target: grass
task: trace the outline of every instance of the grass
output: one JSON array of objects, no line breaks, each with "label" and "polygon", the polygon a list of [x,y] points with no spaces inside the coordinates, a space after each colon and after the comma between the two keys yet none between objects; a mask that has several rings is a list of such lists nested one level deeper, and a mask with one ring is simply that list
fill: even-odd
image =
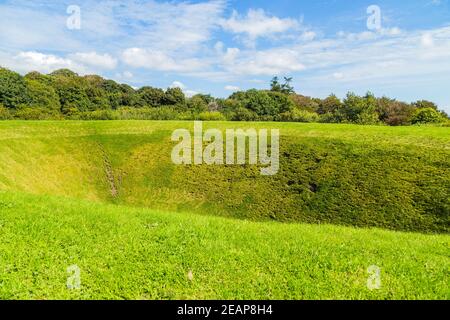
[{"label": "grass", "polygon": [[[39,122],[9,121],[0,123],[0,299],[449,299],[450,246],[450,196],[450,127],[379,127],[347,125],[213,122],[203,124],[207,128],[277,128],[281,130],[280,173],[272,177],[261,177],[257,166],[174,166],[170,160],[172,130],[180,128],[192,128],[192,122],[119,121],[91,122]],[[68,266],[77,265],[81,271],[81,290],[67,290]],[[381,287],[377,290],[367,289],[368,269],[373,264],[381,268]]]},{"label": "grass", "polygon": [[256,221],[269,221],[321,223],[432,233],[450,232],[450,127],[391,127],[319,124],[205,122],[205,128],[277,128],[281,129],[280,173],[272,177],[260,176],[258,166],[175,166],[169,157],[174,144],[170,139],[172,131],[179,128],[192,128],[192,122],[115,121],[97,122],[27,122],[14,121],[0,123],[0,190],[66,196],[103,202],[172,211],[211,214]]},{"label": "grass", "polygon": [[[428,235],[325,225],[284,224],[275,222],[253,222],[184,213],[157,212],[149,209],[125,207],[51,196],[34,196],[20,193],[2,192],[0,196],[0,299],[449,299],[448,281],[450,262],[448,253],[450,235]],[[66,289],[67,267],[77,265],[81,271],[81,290]],[[367,267],[377,265],[381,270],[381,289],[372,291],[367,288]],[[191,281],[188,276],[189,270],[194,275]]]}]

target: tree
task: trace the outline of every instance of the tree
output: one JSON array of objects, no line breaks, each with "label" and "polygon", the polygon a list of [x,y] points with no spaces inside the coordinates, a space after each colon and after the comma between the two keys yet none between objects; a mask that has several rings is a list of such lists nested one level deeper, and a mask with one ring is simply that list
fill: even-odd
[{"label": "tree", "polygon": [[58,74],[55,76],[55,89],[59,97],[61,106],[61,111],[65,114],[72,114],[76,112],[83,112],[87,111],[92,110],[92,104],[86,92],[86,86],[84,82],[77,76],[66,76],[63,74]]},{"label": "tree", "polygon": [[25,81],[27,86],[27,90],[29,98],[29,106],[37,108],[42,108],[50,112],[59,112],[61,107],[60,100],[58,95],[53,87],[45,83],[38,80],[32,80],[26,77]]},{"label": "tree", "polygon": [[331,114],[335,114],[342,106],[342,102],[336,95],[332,94],[331,95],[327,97],[327,98],[320,101],[317,110],[318,114],[326,114],[330,113]]},{"label": "tree", "polygon": [[4,105],[5,108],[13,109],[17,108],[21,104],[25,104],[29,102],[29,98],[26,85],[24,78],[17,73],[0,67],[0,103]]},{"label": "tree", "polygon": [[438,110],[438,106],[434,103],[430,101],[426,100],[421,100],[414,102],[412,105],[416,108],[420,109],[431,108],[435,110]]},{"label": "tree", "polygon": [[377,99],[377,106],[376,110],[379,115],[379,120],[391,126],[395,126],[404,125],[410,124],[411,117],[414,110],[414,107],[409,104],[385,97]]},{"label": "tree", "polygon": [[164,101],[164,105],[181,105],[185,103],[185,96],[181,88],[177,87],[175,88],[168,88],[165,93]]},{"label": "tree", "polygon": [[78,74],[68,69],[59,69],[55,71],[51,73],[50,72],[50,76],[55,77],[78,77]]},{"label": "tree", "polygon": [[285,82],[281,87],[281,92],[285,94],[291,94],[295,92],[293,86],[291,84],[293,80],[293,78],[291,77],[284,77]]},{"label": "tree", "polygon": [[278,92],[286,94],[290,94],[294,93],[294,89],[291,84],[294,78],[290,77],[284,77],[284,82],[282,85],[279,81],[279,78],[276,76],[272,78],[271,83],[271,89],[270,91],[274,92]]},{"label": "tree", "polygon": [[195,113],[199,113],[203,112],[208,111],[208,99],[205,99],[205,95],[199,94],[192,96],[188,101],[187,104],[188,111],[189,110]]},{"label": "tree", "polygon": [[358,96],[353,93],[348,93],[346,99],[344,100],[343,107],[339,110],[339,114],[344,122],[349,122],[359,124],[377,124],[379,121],[379,117],[377,113],[376,114],[377,101],[375,97],[372,93],[368,93],[363,97]]},{"label": "tree", "polygon": [[272,78],[271,83],[271,91],[277,92],[281,92],[282,90],[282,86],[279,81],[279,78],[276,76]]},{"label": "tree", "polygon": [[101,110],[108,110],[112,108],[108,94],[104,89],[103,84],[105,81],[102,77],[95,75],[89,75],[79,79],[84,83],[85,87],[85,91],[90,101],[90,111]]},{"label": "tree", "polygon": [[158,107],[164,105],[165,93],[162,89],[146,86],[141,88],[138,91],[139,98],[144,102],[145,106]]},{"label": "tree", "polygon": [[287,112],[293,109],[294,105],[287,95],[280,92],[270,91],[264,91],[253,89],[246,91],[233,93],[229,98],[238,102],[239,106],[247,109],[253,112],[262,119],[267,120],[275,120],[282,113]]},{"label": "tree", "polygon": [[321,102],[321,100],[320,99],[316,99],[309,97],[297,94],[292,94],[289,96],[294,105],[297,109],[304,110],[311,112],[318,112],[319,106]]},{"label": "tree", "polygon": [[420,108],[422,109],[417,109],[414,113],[411,120],[412,124],[426,124],[441,123],[445,120],[441,113],[433,108]]}]

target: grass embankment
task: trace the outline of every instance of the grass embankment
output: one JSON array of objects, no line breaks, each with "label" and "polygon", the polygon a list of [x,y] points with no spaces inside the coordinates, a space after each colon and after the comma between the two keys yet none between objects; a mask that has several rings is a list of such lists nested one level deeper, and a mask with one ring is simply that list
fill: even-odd
[{"label": "grass embankment", "polygon": [[[171,148],[170,136],[173,129],[193,127],[189,122],[8,122],[0,123],[0,299],[122,299],[448,299],[449,255],[450,235],[430,235],[328,225],[324,223],[427,232],[449,232],[449,128],[403,128],[257,123],[208,123],[204,127],[233,128],[281,128],[281,170],[275,177],[261,177],[257,167],[174,166],[170,160]],[[67,290],[68,266],[79,266],[81,279],[81,290]],[[373,265],[380,267],[381,288],[371,291],[367,288],[368,268]],[[308,225],[296,222],[323,223]],[[214,215],[239,218],[231,219]]]},{"label": "grass embankment", "polygon": [[261,176],[257,166],[174,166],[170,158],[171,150],[175,144],[170,141],[172,131],[181,128],[192,128],[192,122],[159,122],[137,121],[99,122],[15,122],[0,123],[0,190],[21,191],[36,194],[60,195],[105,202],[164,210],[210,214],[259,221],[273,220],[287,222],[326,223],[364,227],[377,227],[395,230],[426,232],[448,232],[450,211],[450,128],[418,127],[378,127],[349,125],[205,122],[204,128],[279,128],[281,133],[280,172],[274,177]]},{"label": "grass embankment", "polygon": [[[248,299],[448,299],[449,255],[450,235],[428,235],[325,225],[284,224],[276,222],[253,222],[185,213],[164,213],[142,208],[132,208],[50,196],[35,196],[18,193],[0,192],[0,299]],[[68,277],[67,268],[76,264],[80,270],[81,286],[80,290],[67,290],[66,283]],[[366,271],[371,264],[381,268],[381,288],[371,291],[366,287],[370,274]]]}]

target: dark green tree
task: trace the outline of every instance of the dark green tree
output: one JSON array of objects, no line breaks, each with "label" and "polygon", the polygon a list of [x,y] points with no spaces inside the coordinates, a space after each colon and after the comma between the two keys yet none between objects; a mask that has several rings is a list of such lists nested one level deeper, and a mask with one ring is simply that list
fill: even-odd
[{"label": "dark green tree", "polygon": [[145,105],[145,106],[154,107],[158,107],[164,105],[165,93],[162,89],[146,86],[139,89],[138,92],[139,97]]},{"label": "dark green tree", "polygon": [[164,105],[183,105],[185,102],[185,96],[181,88],[175,87],[177,88],[168,88],[165,93],[164,100]]},{"label": "dark green tree", "polygon": [[4,105],[6,108],[13,109],[18,107],[19,105],[29,103],[29,98],[26,83],[23,77],[17,73],[0,67],[0,103]]}]

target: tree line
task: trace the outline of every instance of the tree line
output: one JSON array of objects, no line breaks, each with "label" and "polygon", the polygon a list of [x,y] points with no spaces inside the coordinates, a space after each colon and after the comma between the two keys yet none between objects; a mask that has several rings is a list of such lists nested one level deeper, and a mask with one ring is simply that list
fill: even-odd
[{"label": "tree line", "polygon": [[225,99],[214,98],[210,95],[200,94],[187,98],[180,88],[163,89],[146,86],[136,89],[128,85],[105,79],[97,75],[80,76],[71,70],[63,69],[47,74],[31,72],[23,76],[10,70],[0,67],[0,120],[18,119],[35,120],[65,119],[72,120],[117,120],[121,119],[152,120],[206,120],[259,121],[309,122],[371,124],[384,124],[394,126],[418,124],[449,124],[449,116],[439,109],[435,103],[425,100],[407,103],[386,97],[377,98],[371,93],[361,96],[349,92],[343,101],[333,94],[324,99],[308,97],[296,93],[291,84],[293,78],[285,78],[281,81],[275,76],[270,83],[270,89],[264,90],[253,89],[234,93]]}]

